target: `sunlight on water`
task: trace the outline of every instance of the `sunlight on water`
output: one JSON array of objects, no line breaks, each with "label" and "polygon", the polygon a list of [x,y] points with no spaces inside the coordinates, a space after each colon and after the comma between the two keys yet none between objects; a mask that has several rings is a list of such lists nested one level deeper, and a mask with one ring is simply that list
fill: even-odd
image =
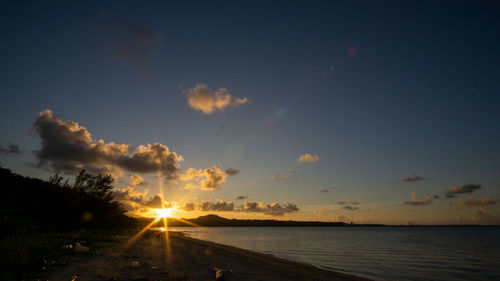
[{"label": "sunlight on water", "polygon": [[329,228],[325,227],[291,228],[285,227],[275,228],[257,227],[253,228],[237,227],[192,228],[176,227],[173,231],[184,231],[191,237],[207,240],[271,254],[284,258],[308,263],[329,269],[351,273],[377,280],[500,280],[500,227],[365,227]]}]

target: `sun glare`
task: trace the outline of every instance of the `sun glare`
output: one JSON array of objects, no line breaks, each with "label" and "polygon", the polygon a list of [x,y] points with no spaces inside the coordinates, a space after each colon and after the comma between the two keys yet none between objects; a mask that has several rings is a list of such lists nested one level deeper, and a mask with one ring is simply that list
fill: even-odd
[{"label": "sun glare", "polygon": [[165,209],[155,209],[156,212],[158,217],[161,218],[166,218],[171,216],[172,209],[171,211],[171,209],[167,209],[163,208]]}]

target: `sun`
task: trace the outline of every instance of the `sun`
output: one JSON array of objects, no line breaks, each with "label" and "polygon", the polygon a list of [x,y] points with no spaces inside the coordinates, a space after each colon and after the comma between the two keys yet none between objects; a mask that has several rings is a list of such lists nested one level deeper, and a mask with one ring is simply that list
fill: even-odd
[{"label": "sun", "polygon": [[173,209],[168,208],[165,208],[161,209],[155,209],[158,218],[167,218],[171,216],[172,210]]}]

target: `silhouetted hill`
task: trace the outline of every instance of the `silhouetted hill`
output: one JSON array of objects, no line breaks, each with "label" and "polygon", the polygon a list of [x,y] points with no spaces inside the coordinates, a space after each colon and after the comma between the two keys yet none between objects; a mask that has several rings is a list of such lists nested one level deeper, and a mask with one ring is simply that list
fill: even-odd
[{"label": "silhouetted hill", "polygon": [[[315,227],[322,226],[320,227],[359,226],[382,226],[373,224],[369,225],[363,224],[349,224],[342,222],[332,222],[310,221],[294,221],[290,220],[286,221],[278,220],[268,220],[246,219],[228,219],[216,215],[210,214],[209,215],[201,216],[197,218],[189,219],[182,219],[168,218],[168,226],[179,227],[197,226],[212,227]],[[147,225],[151,220],[151,219],[141,218],[141,224]],[[162,221],[158,221],[158,226],[162,225]]]}]

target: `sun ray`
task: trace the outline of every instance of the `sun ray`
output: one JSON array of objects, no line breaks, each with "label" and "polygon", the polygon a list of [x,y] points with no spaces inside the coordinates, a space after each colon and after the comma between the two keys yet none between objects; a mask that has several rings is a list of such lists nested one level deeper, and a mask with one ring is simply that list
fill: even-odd
[{"label": "sun ray", "polygon": [[120,255],[143,234],[150,228],[160,220],[158,219],[154,219],[153,221],[136,234],[132,237],[126,242],[121,246],[117,254],[118,256]]}]

